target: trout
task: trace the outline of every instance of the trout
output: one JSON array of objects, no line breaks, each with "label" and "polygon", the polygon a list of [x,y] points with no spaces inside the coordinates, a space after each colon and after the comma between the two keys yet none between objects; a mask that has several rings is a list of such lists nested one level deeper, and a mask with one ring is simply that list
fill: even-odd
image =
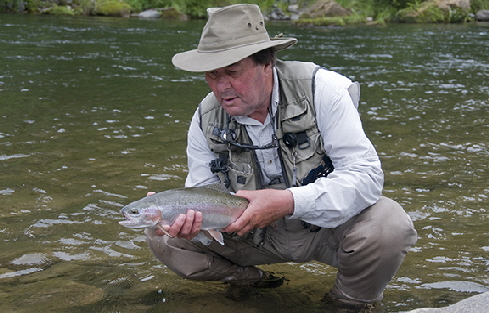
[{"label": "trout", "polygon": [[214,239],[224,246],[224,241],[220,229],[224,228],[236,220],[242,213],[247,208],[248,200],[242,197],[232,195],[221,183],[217,183],[201,187],[192,187],[173,189],[154,194],[133,202],[123,207],[121,212],[127,220],[118,222],[122,225],[129,228],[145,228],[154,229],[159,228],[166,232],[163,228],[164,225],[171,225],[180,214],[186,214],[188,210],[201,211],[203,218],[201,231],[205,236],[198,236],[195,238],[205,244],[209,244],[210,240]]}]

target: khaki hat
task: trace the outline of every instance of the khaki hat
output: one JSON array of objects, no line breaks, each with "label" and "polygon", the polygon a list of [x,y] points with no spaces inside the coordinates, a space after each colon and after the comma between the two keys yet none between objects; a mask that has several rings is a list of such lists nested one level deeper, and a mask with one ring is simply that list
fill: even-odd
[{"label": "khaki hat", "polygon": [[208,8],[208,21],[203,30],[197,49],[175,54],[172,60],[173,64],[177,67],[184,70],[198,72],[208,71],[227,66],[239,61],[261,50],[273,47],[276,50],[286,49],[296,43],[298,39],[292,38],[270,38],[265,28],[264,19],[258,6],[254,4],[238,4],[220,8]]}]

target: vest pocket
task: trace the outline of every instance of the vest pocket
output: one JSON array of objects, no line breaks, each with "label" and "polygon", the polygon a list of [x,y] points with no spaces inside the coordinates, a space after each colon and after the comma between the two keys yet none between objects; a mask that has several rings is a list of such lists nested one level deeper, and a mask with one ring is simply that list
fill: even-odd
[{"label": "vest pocket", "polygon": [[256,189],[255,180],[253,176],[253,169],[251,165],[244,163],[234,164],[236,163],[230,163],[229,168],[228,174],[231,182],[231,186],[236,191],[241,189],[252,190]]},{"label": "vest pocket", "polygon": [[308,99],[304,97],[294,102],[288,103],[286,112],[282,112],[283,116],[281,118],[282,128],[288,132],[295,133],[310,129],[316,127],[316,123],[315,119],[314,112],[311,112],[309,108],[312,104],[311,104],[306,100]]},{"label": "vest pocket", "polygon": [[324,151],[322,149],[321,137],[317,129],[310,129],[305,132],[307,138],[307,142],[302,144],[303,145],[298,144],[292,148],[287,147],[285,143],[281,142],[282,151],[286,156],[289,162],[293,163],[293,153],[296,153],[295,158],[295,162],[299,163],[303,161],[308,160],[316,154],[324,154]]}]

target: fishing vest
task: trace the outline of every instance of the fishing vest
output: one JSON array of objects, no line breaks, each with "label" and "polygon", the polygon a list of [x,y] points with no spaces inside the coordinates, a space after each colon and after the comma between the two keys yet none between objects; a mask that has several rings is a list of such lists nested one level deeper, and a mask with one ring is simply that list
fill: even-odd
[{"label": "fishing vest", "polygon": [[[320,67],[313,63],[295,62],[285,62],[278,60],[276,65],[279,87],[280,99],[275,118],[275,135],[278,142],[278,152],[282,167],[283,188],[293,186],[302,186],[314,181],[319,177],[325,176],[333,170],[331,160],[324,153],[321,136],[316,123],[314,102],[315,74]],[[199,105],[201,128],[206,138],[209,148],[217,157],[209,165],[212,172],[217,174],[222,182],[233,191],[242,190],[254,190],[266,188],[273,188],[273,186],[263,186],[262,172],[257,161],[254,149],[247,147],[252,145],[245,126],[237,123],[235,119],[227,114],[211,92]],[[240,144],[241,146],[229,144],[229,140]]]}]

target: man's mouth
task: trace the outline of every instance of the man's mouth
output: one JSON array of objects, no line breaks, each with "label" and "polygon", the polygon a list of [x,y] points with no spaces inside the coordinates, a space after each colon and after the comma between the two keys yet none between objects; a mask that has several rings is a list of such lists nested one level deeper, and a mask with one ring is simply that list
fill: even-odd
[{"label": "man's mouth", "polygon": [[223,102],[229,103],[230,102],[234,101],[236,98],[237,97],[226,97],[228,98],[223,98]]},{"label": "man's mouth", "polygon": [[234,102],[238,97],[235,92],[230,91],[226,91],[220,95],[221,101],[221,103],[226,104],[230,104]]}]

